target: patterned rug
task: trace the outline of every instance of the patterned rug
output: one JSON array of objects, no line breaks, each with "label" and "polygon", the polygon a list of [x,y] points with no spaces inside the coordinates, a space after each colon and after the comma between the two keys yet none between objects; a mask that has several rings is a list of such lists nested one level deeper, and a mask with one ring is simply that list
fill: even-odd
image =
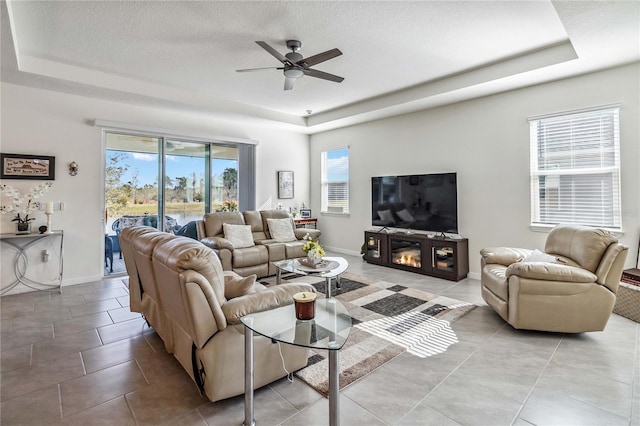
[{"label": "patterned rug", "polygon": [[[340,370],[340,390],[368,374],[405,351],[419,357],[425,357],[443,352],[451,345],[457,343],[456,336],[449,324],[474,309],[475,305],[396,284],[349,273],[342,274],[340,289],[335,289],[335,279],[332,294],[345,305],[351,315],[353,326],[346,343],[340,352],[339,358]],[[324,395],[328,396],[328,364],[327,351],[312,350],[307,367],[295,372],[296,376]],[[311,276],[300,277],[292,274],[283,275],[283,282],[293,282],[300,281],[312,284],[322,298],[326,293],[325,279]],[[270,278],[260,281],[266,285],[274,285],[275,278]]]}]

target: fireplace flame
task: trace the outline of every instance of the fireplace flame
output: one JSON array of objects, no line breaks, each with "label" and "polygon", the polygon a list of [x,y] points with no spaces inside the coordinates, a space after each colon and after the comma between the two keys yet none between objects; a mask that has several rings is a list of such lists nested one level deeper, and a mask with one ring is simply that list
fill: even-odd
[{"label": "fireplace flame", "polygon": [[420,260],[412,255],[408,254],[402,254],[400,258],[396,259],[395,263],[409,266],[419,268],[421,267],[421,263]]}]

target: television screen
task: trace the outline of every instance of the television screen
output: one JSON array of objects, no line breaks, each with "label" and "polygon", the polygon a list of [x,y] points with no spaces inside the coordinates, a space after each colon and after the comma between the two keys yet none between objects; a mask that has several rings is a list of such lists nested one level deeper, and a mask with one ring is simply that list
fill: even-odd
[{"label": "television screen", "polygon": [[438,232],[458,233],[457,214],[457,173],[441,173],[434,174],[372,177],[372,225],[393,228],[400,228]]}]

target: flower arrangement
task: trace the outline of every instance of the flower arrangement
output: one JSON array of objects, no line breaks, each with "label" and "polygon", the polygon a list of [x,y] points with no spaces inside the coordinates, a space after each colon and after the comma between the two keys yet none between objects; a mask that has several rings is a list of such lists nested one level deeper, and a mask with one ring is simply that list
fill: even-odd
[{"label": "flower arrangement", "polygon": [[[1,205],[0,210],[1,214],[14,213],[17,215],[11,220],[20,224],[24,224],[36,219],[29,216],[31,213],[39,208],[39,203],[34,201],[44,194],[53,184],[50,182],[46,182],[35,186],[30,192],[23,196],[17,189],[9,185],[4,184],[0,185],[0,192],[4,193],[11,201],[12,205]],[[27,200],[26,204],[22,204]]]},{"label": "flower arrangement", "polygon": [[306,241],[302,248],[302,250],[306,253],[308,258],[312,260],[316,260],[318,261],[322,259],[325,255],[325,250],[321,247],[319,243],[315,241],[313,241],[309,234],[306,234],[303,239]]}]

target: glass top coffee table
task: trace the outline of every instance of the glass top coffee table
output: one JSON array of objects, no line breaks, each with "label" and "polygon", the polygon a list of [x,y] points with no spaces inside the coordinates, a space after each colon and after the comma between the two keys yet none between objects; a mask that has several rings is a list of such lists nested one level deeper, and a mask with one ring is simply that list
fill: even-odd
[{"label": "glass top coffee table", "polygon": [[253,364],[253,336],[254,332],[279,342],[303,347],[328,350],[329,356],[329,426],[338,426],[340,422],[339,399],[339,351],[343,346],[348,338],[352,323],[350,315],[342,303],[334,298],[316,299],[315,318],[311,320],[296,320],[294,304],[252,314],[242,317],[241,321],[245,327],[245,420],[243,424],[247,426],[255,425],[253,402],[254,375]]},{"label": "glass top coffee table", "polygon": [[340,283],[340,275],[346,271],[349,265],[347,261],[341,257],[323,257],[323,261],[327,262],[326,266],[315,269],[301,264],[298,259],[292,259],[277,261],[273,263],[276,268],[276,283],[278,286],[281,282],[281,275],[282,271],[293,273],[299,275],[309,275],[318,276],[326,279],[327,293],[326,297],[331,299],[332,283],[334,277],[339,288]]}]

